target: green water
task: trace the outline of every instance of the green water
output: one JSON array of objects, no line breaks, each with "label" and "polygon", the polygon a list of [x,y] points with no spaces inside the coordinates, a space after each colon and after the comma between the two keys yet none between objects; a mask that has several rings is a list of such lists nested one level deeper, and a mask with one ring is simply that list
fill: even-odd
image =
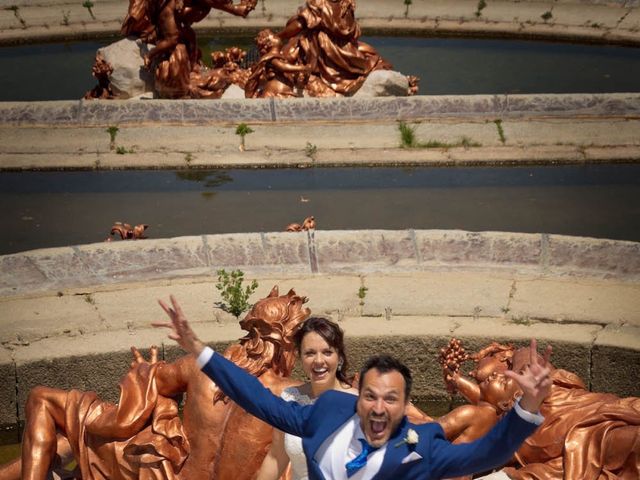
[{"label": "green water", "polygon": [[107,237],[114,220],[148,224],[147,236],[154,239],[207,234],[281,231],[289,223],[314,215],[321,230],[370,229],[459,229],[471,231],[498,231],[557,234],[640,241],[640,165],[589,165],[575,166],[485,168],[481,167],[429,168],[339,168],[191,171],[4,172],[0,172],[0,209],[3,213],[3,228],[0,234],[0,255],[33,249],[101,242]]},{"label": "green water", "polygon": [[20,457],[20,450],[21,444],[11,444],[9,445],[0,446],[0,464],[4,464],[9,462],[14,459]]},{"label": "green water", "polygon": [[[420,77],[420,93],[426,95],[463,94],[639,92],[640,86],[640,48],[605,45],[587,45],[518,40],[450,38],[365,36],[361,39],[373,45],[384,58],[391,62],[395,70]],[[97,49],[116,40],[112,38],[93,41],[0,47],[0,101],[21,101],[79,99],[96,84],[91,71]],[[209,61],[211,51],[237,46],[255,52],[252,36],[217,36],[211,39],[203,36],[198,38],[204,61]]]}]

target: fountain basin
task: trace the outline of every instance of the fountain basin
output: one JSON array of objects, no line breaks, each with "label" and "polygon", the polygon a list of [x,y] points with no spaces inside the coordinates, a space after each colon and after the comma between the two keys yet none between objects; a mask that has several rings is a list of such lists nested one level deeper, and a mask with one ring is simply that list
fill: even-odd
[{"label": "fountain basin", "polygon": [[[148,328],[161,313],[154,300],[176,294],[203,339],[221,348],[243,335],[234,317],[212,307],[220,298],[214,286],[216,268],[241,268],[249,279],[257,278],[261,285],[254,298],[266,295],[274,283],[310,297],[309,306],[315,314],[328,314],[341,323],[347,335],[350,358],[355,366],[373,351],[394,351],[416,372],[415,395],[419,401],[447,400],[435,355],[451,336],[462,337],[472,350],[494,339],[525,344],[532,335],[555,346],[555,364],[580,374],[594,390],[638,396],[637,367],[640,354],[640,243],[547,235],[452,231],[391,230],[215,235],[38,250],[0,257],[2,340],[0,371],[9,380],[2,385],[2,425],[14,425],[23,418],[23,406],[30,388],[38,385],[95,390],[106,399],[117,399],[117,379],[129,368],[129,346],[163,345],[162,356],[172,361],[180,350],[164,340],[164,332]],[[362,302],[357,293],[362,285],[368,289]]]}]

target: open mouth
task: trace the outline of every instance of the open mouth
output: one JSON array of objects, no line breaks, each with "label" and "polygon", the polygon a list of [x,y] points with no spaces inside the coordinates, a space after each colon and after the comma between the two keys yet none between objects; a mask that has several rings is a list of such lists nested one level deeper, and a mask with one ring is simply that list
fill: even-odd
[{"label": "open mouth", "polygon": [[325,376],[328,372],[328,369],[324,367],[320,368],[314,368],[312,371],[313,373],[316,378],[321,378]]},{"label": "open mouth", "polygon": [[369,423],[370,423],[371,431],[374,437],[381,437],[384,433],[386,429],[387,424],[386,420],[375,420],[371,419]]}]

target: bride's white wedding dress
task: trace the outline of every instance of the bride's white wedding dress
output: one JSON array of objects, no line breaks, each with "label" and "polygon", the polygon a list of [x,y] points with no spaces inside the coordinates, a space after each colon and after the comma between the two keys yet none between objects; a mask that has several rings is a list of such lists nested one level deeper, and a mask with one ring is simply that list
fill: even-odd
[{"label": "bride's white wedding dress", "polygon": [[[293,480],[308,480],[308,473],[306,461],[306,457],[304,453],[301,438],[287,433],[284,433],[284,448],[290,460],[292,471]],[[281,394],[281,398],[288,401],[294,401],[303,405],[311,404],[315,401],[307,395],[301,393],[297,387],[287,387]]]}]

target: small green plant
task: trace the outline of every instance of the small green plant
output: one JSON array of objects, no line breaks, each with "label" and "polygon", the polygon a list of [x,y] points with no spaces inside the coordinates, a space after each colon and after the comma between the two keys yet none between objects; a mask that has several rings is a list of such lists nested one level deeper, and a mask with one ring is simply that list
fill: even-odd
[{"label": "small green plant", "polygon": [[110,150],[114,150],[116,146],[115,144],[117,135],[119,128],[116,126],[110,126],[105,130],[110,136]]},{"label": "small green plant", "polygon": [[435,140],[430,140],[427,142],[420,145],[424,147],[425,148],[443,148],[447,149],[452,147],[455,145],[453,144],[439,141]]},{"label": "small green plant", "polygon": [[553,15],[551,11],[545,11],[541,16],[542,20],[543,19],[545,23],[553,17]]},{"label": "small green plant", "polygon": [[63,18],[61,24],[62,25],[68,26],[69,24],[69,18],[70,12],[71,11],[67,10],[68,11],[62,10],[62,14]]},{"label": "small green plant", "polygon": [[250,285],[243,288],[244,274],[240,269],[229,272],[222,269],[217,271],[218,281],[216,288],[220,291],[223,302],[219,302],[218,306],[224,310],[232,314],[237,318],[245,311],[251,307],[248,300],[252,293],[257,289],[258,285],[257,281],[253,280]]},{"label": "small green plant", "polygon": [[407,17],[408,17],[409,10],[409,6],[412,4],[412,0],[404,0],[405,10],[404,16]]},{"label": "small green plant", "polygon": [[361,286],[358,291],[358,296],[360,300],[360,305],[363,306],[364,304],[364,300],[366,296],[366,292],[368,291],[368,288],[364,286]]},{"label": "small green plant", "polygon": [[415,127],[410,126],[404,122],[400,121],[398,125],[399,130],[401,138],[401,142],[400,146],[403,148],[414,148],[417,144],[415,136]]},{"label": "small green plant", "polygon": [[305,148],[305,155],[313,160],[317,152],[317,146],[308,142],[307,141]]},{"label": "small green plant", "polygon": [[235,134],[240,136],[241,140],[241,142],[239,148],[240,151],[245,151],[245,136],[254,132],[254,130],[249,127],[246,123],[240,123],[237,127],[235,133]]},{"label": "small green plant", "polygon": [[486,8],[487,4],[485,0],[479,0],[477,5],[477,9],[474,16],[479,17],[483,14],[481,13],[484,8]]},{"label": "small green plant", "polygon": [[132,148],[127,149],[126,147],[122,146],[118,146],[116,149],[116,154],[122,155],[127,154],[131,154],[135,153],[135,150]]},{"label": "small green plant", "polygon": [[517,325],[521,325],[528,326],[532,324],[533,323],[528,317],[524,316],[525,317],[514,317],[510,319],[510,322]]},{"label": "small green plant", "polygon": [[466,136],[462,136],[459,142],[459,145],[466,149],[470,148],[471,147],[478,147],[482,145],[478,142],[473,141],[473,140]]},{"label": "small green plant", "polygon": [[92,295],[91,293],[85,295],[85,301],[90,304],[93,305],[95,305],[95,300]]},{"label": "small green plant", "polygon": [[83,7],[87,9],[89,13],[93,20],[97,19],[96,18],[92,10],[93,6],[94,8],[94,3],[90,0],[85,0],[82,5]]},{"label": "small green plant", "polygon": [[187,152],[184,157],[185,161],[189,166],[194,159],[194,158],[193,154],[191,152]]},{"label": "small green plant", "polygon": [[502,125],[502,120],[497,118],[494,122],[497,128],[499,138],[502,144],[506,144],[506,139]]}]

